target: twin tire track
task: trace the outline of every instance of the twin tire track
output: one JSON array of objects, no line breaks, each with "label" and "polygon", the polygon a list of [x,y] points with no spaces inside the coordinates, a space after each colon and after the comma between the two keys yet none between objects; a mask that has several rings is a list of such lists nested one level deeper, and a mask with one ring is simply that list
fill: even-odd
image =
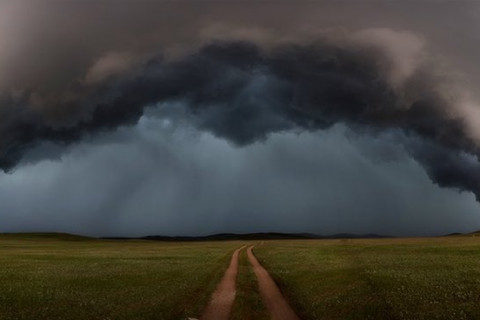
[{"label": "twin tire track", "polygon": [[[247,250],[247,255],[254,272],[256,276],[259,287],[260,294],[270,314],[272,320],[300,320],[281,293],[278,287],[268,272],[258,261],[252,251],[254,246],[250,246]],[[235,300],[236,290],[236,278],[238,271],[238,258],[240,251],[246,246],[242,246],[234,251],[229,265],[221,281],[212,295],[211,300],[200,319],[203,320],[228,320]]]}]

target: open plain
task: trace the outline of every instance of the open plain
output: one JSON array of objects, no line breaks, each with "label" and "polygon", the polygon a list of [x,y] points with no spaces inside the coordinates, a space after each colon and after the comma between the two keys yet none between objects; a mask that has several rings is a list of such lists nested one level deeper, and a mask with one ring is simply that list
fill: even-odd
[{"label": "open plain", "polygon": [[247,258],[247,247],[254,245],[253,254],[274,280],[287,302],[301,319],[480,319],[480,238],[471,235],[427,238],[300,240],[187,241],[181,242],[137,240],[101,240],[61,234],[14,234],[0,236],[0,319],[176,319],[201,318],[232,259],[232,254],[239,248],[246,246],[238,251],[234,301],[229,319],[269,319],[273,317],[259,288],[255,270]]}]

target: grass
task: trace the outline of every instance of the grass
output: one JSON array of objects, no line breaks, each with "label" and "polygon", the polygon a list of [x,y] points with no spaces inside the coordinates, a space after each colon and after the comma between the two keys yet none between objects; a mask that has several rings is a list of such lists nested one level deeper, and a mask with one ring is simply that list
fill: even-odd
[{"label": "grass", "polygon": [[206,304],[229,262],[233,250],[241,245],[237,242],[205,242],[175,243],[171,242],[94,240],[86,238],[57,234],[30,235],[0,235],[0,319],[63,319],[184,319],[188,316],[197,318]]},{"label": "grass", "polygon": [[438,238],[350,240],[315,240],[269,241],[255,248],[255,253],[259,260],[270,272],[299,315],[304,319],[480,319],[480,237],[471,237],[459,236]]},{"label": "grass", "polygon": [[269,314],[264,305],[258,290],[258,284],[254,273],[251,267],[246,254],[246,246],[241,252],[239,256],[239,263],[236,284],[237,285],[236,292],[236,296],[231,316],[231,320],[265,320],[270,319]]},{"label": "grass", "polygon": [[[126,241],[100,240],[61,234],[26,234],[20,235],[0,235],[0,319],[68,319],[184,319],[200,315],[228,265],[233,250],[247,242],[241,241],[189,242]],[[279,240],[263,241],[254,250],[257,257],[272,275],[291,304],[302,319],[480,319],[480,237],[464,236],[437,238],[330,240]],[[236,296],[231,319],[261,320],[270,318],[258,292],[258,286],[244,249],[240,254]]]}]

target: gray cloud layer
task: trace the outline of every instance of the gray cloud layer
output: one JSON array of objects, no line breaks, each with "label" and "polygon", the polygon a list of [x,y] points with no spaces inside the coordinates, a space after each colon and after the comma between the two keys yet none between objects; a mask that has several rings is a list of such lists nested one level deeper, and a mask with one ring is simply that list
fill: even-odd
[{"label": "gray cloud layer", "polygon": [[[478,7],[472,3],[429,2],[405,4],[381,2],[374,4],[344,2],[291,4],[283,2],[240,4],[227,1],[215,3],[181,1],[132,3],[107,1],[96,4],[83,2],[27,1],[0,4],[3,24],[10,28],[0,30],[0,166],[13,172],[2,176],[0,183],[5,198],[7,229],[42,228],[74,229],[72,218],[78,219],[79,231],[88,233],[121,232],[129,234],[156,231],[178,233],[269,229],[318,232],[367,231],[400,233],[441,232],[446,225],[463,228],[474,219],[467,213],[457,213],[455,225],[451,223],[453,209],[471,212],[475,207],[470,194],[438,189],[436,185],[480,195],[478,149],[480,116],[471,82],[478,76],[473,57],[477,52],[471,32],[458,37],[474,25]],[[49,185],[27,199],[37,205],[19,204],[19,187],[31,190],[25,183],[31,179]],[[446,33],[457,40],[449,42],[438,28],[451,14],[463,19]],[[430,192],[421,198],[407,190],[405,180]],[[423,217],[408,228],[399,223],[401,217],[413,217],[413,211]],[[131,159],[105,171],[106,162],[117,158]],[[96,181],[103,191],[84,187]],[[430,225],[432,212],[437,212],[435,225]],[[207,165],[203,150],[212,155]],[[64,190],[62,183],[72,187],[63,197]],[[313,153],[301,146],[318,147]],[[416,15],[406,15],[414,5]],[[197,140],[187,131],[201,135]],[[112,176],[97,182],[104,174]]]},{"label": "gray cloud layer", "polygon": [[207,133],[200,133],[194,128],[157,118],[144,117],[136,126],[89,140],[63,154],[60,160],[52,159],[24,165],[21,170],[0,176],[0,207],[3,231],[58,230],[95,235],[204,234],[219,232],[243,232],[266,231],[333,233],[338,232],[374,232],[401,235],[440,234],[454,231],[469,231],[479,225],[478,206],[471,194],[436,187],[417,163],[396,142],[398,133],[375,137],[359,137],[341,125],[319,133],[288,133],[274,134],[266,143],[254,143],[241,149]]}]

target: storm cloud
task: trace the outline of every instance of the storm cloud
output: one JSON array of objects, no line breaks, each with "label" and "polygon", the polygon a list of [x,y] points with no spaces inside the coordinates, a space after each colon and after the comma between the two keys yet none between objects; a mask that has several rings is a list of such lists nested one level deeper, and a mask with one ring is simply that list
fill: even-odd
[{"label": "storm cloud", "polygon": [[[251,193],[241,195],[245,201],[216,196],[206,188],[190,189],[181,183],[192,180],[189,174],[199,176],[197,183],[202,185],[212,168],[173,172],[164,183],[147,187],[157,171],[153,162],[144,165],[150,169],[119,183],[119,187],[107,186],[98,211],[107,231],[116,211],[135,211],[118,199],[134,197],[130,189],[181,187],[158,205],[159,211],[178,212],[178,219],[187,219],[191,214],[173,204],[188,199],[206,221],[212,204],[225,209],[216,218],[237,225],[238,221],[228,216],[234,203],[247,222],[250,214],[262,213],[266,217],[265,230],[269,221],[285,207],[291,213],[305,212],[305,221],[318,221],[314,212],[341,217],[339,211],[350,212],[367,221],[388,206],[372,195],[368,203],[378,201],[372,214],[357,210],[359,201],[347,187],[352,182],[344,181],[347,208],[332,209],[339,198],[319,199],[314,205],[311,198],[293,197],[279,206],[284,191],[271,195],[266,190],[277,189],[288,173],[273,168],[287,162],[291,181],[302,181],[300,190],[316,194],[326,190],[326,186],[318,187],[313,177],[322,168],[336,166],[317,160],[322,150],[297,155],[311,164],[294,171],[294,161],[282,153],[273,159],[267,150],[262,160],[255,158],[256,149],[268,150],[280,139],[292,150],[294,145],[335,135],[346,162],[363,171],[355,157],[363,154],[376,167],[369,176],[351,171],[351,176],[375,184],[374,171],[395,170],[386,154],[402,155],[392,161],[405,170],[422,170],[434,185],[468,192],[480,199],[479,125],[480,117],[471,80],[476,78],[475,69],[468,78],[458,75],[471,65],[439,39],[439,33],[419,17],[415,23],[401,24],[402,7],[379,7],[380,18],[367,23],[368,11],[348,23],[345,19],[352,10],[344,2],[315,5],[307,3],[294,6],[291,19],[286,18],[290,6],[281,2],[273,4],[276,11],[263,20],[253,15],[250,22],[237,4],[222,1],[217,8],[202,2],[188,3],[186,11],[180,11],[182,2],[152,3],[142,5],[103,3],[96,5],[73,2],[68,5],[52,1],[16,5],[1,3],[6,23],[16,27],[22,19],[39,28],[32,33],[50,32],[60,24],[69,27],[43,36],[41,41],[14,28],[17,37],[0,36],[6,49],[0,51],[0,68],[3,72],[0,83],[0,166],[5,172],[2,185],[7,193],[6,181],[43,165],[60,166],[68,159],[72,160],[82,147],[108,149],[113,145],[137,143],[141,146],[145,141],[131,138],[143,121],[155,123],[165,147],[139,148],[140,154],[155,149],[158,166],[179,165],[172,159],[178,152],[165,138],[165,128],[173,125],[209,138],[212,144],[227,143],[213,154],[236,153],[250,178],[243,179],[231,173],[223,174],[233,180],[216,182],[221,186],[246,183],[255,184],[253,159],[272,163],[258,199]],[[322,13],[324,21],[306,24],[300,17],[309,17],[309,10],[338,12],[338,20],[334,23]],[[429,22],[435,26],[451,4],[426,2],[418,5],[420,13],[433,6],[442,9]],[[469,4],[457,4],[458,17],[468,16]],[[374,151],[362,139],[380,141],[382,151]],[[75,9],[79,16],[67,23],[59,18],[72,14]],[[352,137],[349,142],[356,152],[345,151],[345,135]],[[110,21],[104,25],[96,19],[107,17],[107,9],[112,9]],[[191,148],[200,152],[194,145],[183,140],[177,148]],[[151,192],[141,192],[142,201],[150,202]],[[260,11],[267,12],[268,4],[255,4]],[[172,17],[172,13],[185,23],[181,28]],[[122,166],[117,172],[128,176],[128,167]],[[59,202],[71,208],[78,207],[74,202]],[[22,55],[14,54],[19,48],[30,49]],[[148,10],[158,9],[160,17],[154,17]],[[227,170],[228,165],[217,164],[218,171]],[[398,201],[390,199],[391,206],[400,207]],[[340,232],[348,227],[324,229]],[[384,19],[398,14],[388,24]],[[284,20],[288,30],[280,32]],[[79,165],[88,158],[78,156]],[[302,202],[311,204],[308,208],[300,207]],[[168,216],[159,213],[158,222]],[[422,31],[410,30],[406,26],[413,26]],[[94,26],[101,27],[94,37]],[[342,174],[331,175],[342,181]],[[320,144],[325,153],[330,148]],[[313,180],[302,180],[304,174]],[[263,225],[257,221],[250,225]]]},{"label": "storm cloud", "polygon": [[424,170],[397,144],[398,132],[376,137],[360,137],[341,124],[327,130],[316,132],[272,134],[267,143],[256,142],[240,148],[210,134],[177,122],[173,116],[168,124],[158,117],[142,117],[137,125],[88,139],[56,158],[27,164],[13,174],[0,174],[0,204],[3,231],[48,231],[55,230],[99,236],[160,234],[173,235],[203,235],[221,232],[309,232],[327,234],[342,232],[402,235],[421,235],[444,234],[454,231],[471,231],[479,222],[476,200],[472,193],[460,193],[433,185]]}]

